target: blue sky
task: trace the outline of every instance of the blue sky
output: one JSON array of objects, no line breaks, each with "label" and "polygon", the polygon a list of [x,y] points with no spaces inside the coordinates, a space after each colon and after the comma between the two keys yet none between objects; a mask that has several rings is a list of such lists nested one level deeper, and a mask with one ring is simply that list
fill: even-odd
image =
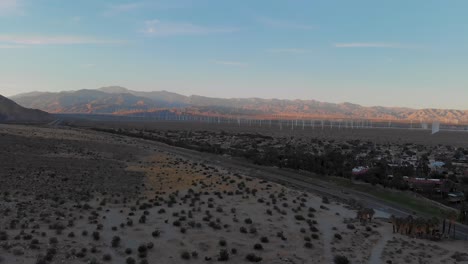
[{"label": "blue sky", "polygon": [[10,96],[18,93],[36,90],[51,91],[90,89],[111,85],[119,85],[135,90],[167,90],[188,95],[193,94],[220,97],[253,97],[297,99],[313,99],[331,102],[350,102],[366,105],[401,106],[424,108],[445,108],[468,109],[468,1],[397,0],[387,1],[363,0],[232,0],[154,0],[150,1],[90,0],[0,0],[0,94]]}]

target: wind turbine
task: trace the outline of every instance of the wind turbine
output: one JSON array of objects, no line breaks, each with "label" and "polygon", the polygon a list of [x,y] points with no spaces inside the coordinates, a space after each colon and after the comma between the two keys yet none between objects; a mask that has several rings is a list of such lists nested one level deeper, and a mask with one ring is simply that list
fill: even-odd
[{"label": "wind turbine", "polygon": [[438,133],[440,130],[440,123],[438,121],[434,121],[432,125],[432,135]]}]

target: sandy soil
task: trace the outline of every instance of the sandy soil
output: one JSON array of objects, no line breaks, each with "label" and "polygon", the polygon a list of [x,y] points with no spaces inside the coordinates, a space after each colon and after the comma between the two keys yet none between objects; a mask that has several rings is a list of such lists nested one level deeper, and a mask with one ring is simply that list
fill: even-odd
[{"label": "sandy soil", "polygon": [[0,263],[213,263],[223,261],[234,263],[249,263],[256,260],[262,263],[332,263],[335,256],[343,255],[353,263],[461,263],[466,262],[466,243],[453,241],[435,242],[408,238],[391,232],[392,226],[385,221],[377,220],[365,226],[354,220],[356,212],[348,205],[310,193],[306,193],[280,185],[233,172],[221,166],[209,166],[163,151],[152,145],[129,138],[76,129],[55,129],[0,125],[0,232]]}]

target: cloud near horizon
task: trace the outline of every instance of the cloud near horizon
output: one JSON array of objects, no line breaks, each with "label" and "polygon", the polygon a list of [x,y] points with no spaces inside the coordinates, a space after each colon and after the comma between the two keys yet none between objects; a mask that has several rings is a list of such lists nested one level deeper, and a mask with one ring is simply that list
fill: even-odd
[{"label": "cloud near horizon", "polygon": [[149,36],[170,36],[193,35],[202,35],[218,33],[229,33],[239,31],[239,29],[234,27],[211,27],[193,24],[192,23],[170,22],[163,22],[159,20],[155,19],[156,20],[149,20],[145,21],[145,27],[141,32]]},{"label": "cloud near horizon", "polygon": [[266,50],[267,52],[272,53],[281,53],[298,54],[302,54],[311,52],[312,51],[307,49],[293,48],[278,48],[274,49],[270,49]]},{"label": "cloud near horizon", "polygon": [[274,28],[286,29],[303,30],[312,30],[317,29],[317,26],[313,25],[304,24],[293,21],[287,20],[283,20],[273,19],[266,17],[260,17],[256,19],[259,20],[257,21],[266,26]]},{"label": "cloud near horizon", "polygon": [[157,1],[141,1],[110,5],[103,13],[104,16],[115,16],[121,14],[139,10],[151,8],[152,9],[166,9],[183,8],[189,6],[187,2],[183,0],[159,0]]},{"label": "cloud near horizon", "polygon": [[92,37],[78,36],[53,36],[33,35],[29,36],[25,35],[4,35],[0,34],[0,45],[5,44],[11,48],[12,44],[19,45],[68,45],[91,44],[119,44],[124,43],[124,41],[103,39],[96,38]]},{"label": "cloud near horizon", "polygon": [[136,2],[132,3],[122,4],[114,5],[110,6],[109,9],[104,12],[104,15],[111,16],[116,15],[127,12],[132,11],[143,7],[147,4],[144,2]]},{"label": "cloud near horizon", "polygon": [[1,45],[0,43],[0,49],[12,49],[23,48],[26,46],[22,45]]},{"label": "cloud near horizon", "polygon": [[403,48],[406,46],[404,46],[399,43],[395,43],[377,42],[352,42],[348,43],[334,43],[333,46],[337,48]]},{"label": "cloud near horizon", "polygon": [[0,0],[0,16],[7,15],[15,14],[21,11],[21,8],[22,4],[20,0]]},{"label": "cloud near horizon", "polygon": [[221,60],[218,60],[214,61],[215,64],[231,66],[247,66],[247,63],[245,63],[237,61],[229,61]]}]

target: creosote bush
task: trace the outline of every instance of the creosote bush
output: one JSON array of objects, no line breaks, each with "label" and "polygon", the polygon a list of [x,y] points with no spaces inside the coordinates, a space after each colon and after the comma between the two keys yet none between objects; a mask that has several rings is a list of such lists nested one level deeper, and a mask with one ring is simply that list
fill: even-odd
[{"label": "creosote bush", "polygon": [[334,257],[334,263],[337,264],[349,264],[350,262],[348,258],[344,256],[340,255],[338,255]]}]

